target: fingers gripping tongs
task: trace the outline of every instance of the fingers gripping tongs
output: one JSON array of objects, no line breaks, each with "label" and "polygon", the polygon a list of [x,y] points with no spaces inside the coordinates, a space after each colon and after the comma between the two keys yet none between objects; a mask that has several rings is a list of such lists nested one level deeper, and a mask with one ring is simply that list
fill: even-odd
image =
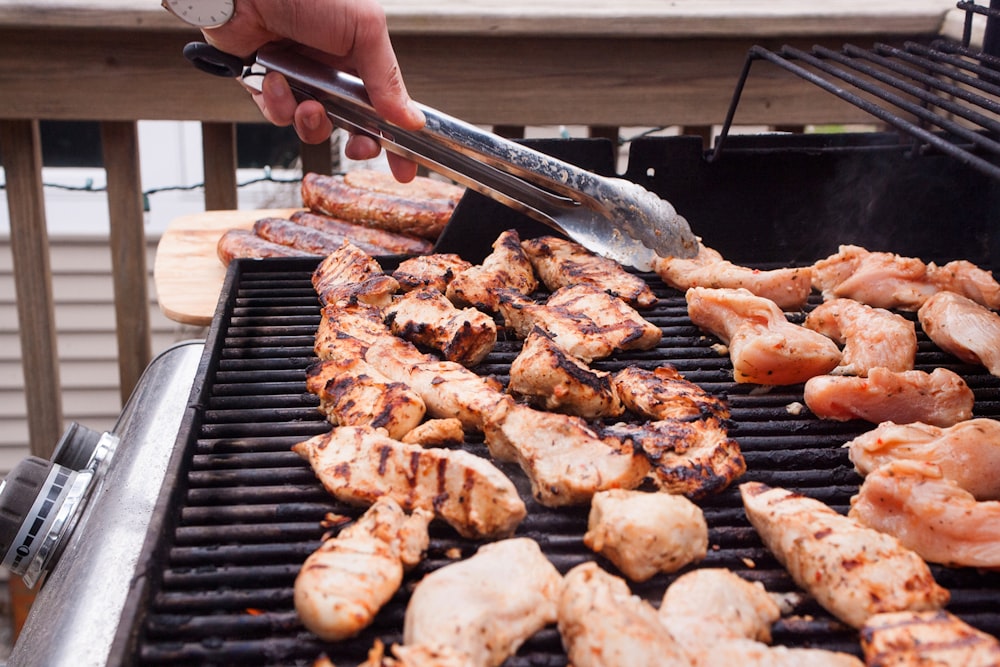
[{"label": "fingers gripping tongs", "polygon": [[337,71],[284,45],[269,45],[259,49],[251,66],[202,42],[187,46],[184,53],[197,67],[214,74],[237,77],[251,90],[260,91],[261,75],[272,70],[284,74],[297,98],[318,100],[338,127],[372,136],[384,149],[403,156],[552,227],[596,253],[643,271],[652,270],[656,256],[694,257],[698,244],[685,219],[678,214],[672,205],[638,185],[624,179],[602,177],[486,131],[425,106],[420,106],[426,117],[426,127],[416,131],[406,131],[380,118],[369,102],[363,83],[359,78]]}]

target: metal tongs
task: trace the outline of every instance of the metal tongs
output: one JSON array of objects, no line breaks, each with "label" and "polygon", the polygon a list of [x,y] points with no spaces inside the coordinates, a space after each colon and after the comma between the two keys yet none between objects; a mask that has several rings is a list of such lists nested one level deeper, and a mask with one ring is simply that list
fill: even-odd
[{"label": "metal tongs", "polygon": [[255,55],[252,65],[203,43],[191,43],[183,52],[200,69],[218,75],[238,78],[248,88],[259,93],[263,74],[274,71],[284,75],[297,99],[315,99],[322,104],[337,127],[371,136],[386,150],[405,157],[550,226],[594,252],[642,271],[652,271],[656,257],[692,257],[697,254],[698,242],[685,219],[678,214],[670,203],[627,179],[603,177],[501,137],[423,105],[419,105],[427,120],[424,129],[407,131],[382,119],[375,111],[359,78],[336,70],[305,55],[286,44],[265,45]]}]

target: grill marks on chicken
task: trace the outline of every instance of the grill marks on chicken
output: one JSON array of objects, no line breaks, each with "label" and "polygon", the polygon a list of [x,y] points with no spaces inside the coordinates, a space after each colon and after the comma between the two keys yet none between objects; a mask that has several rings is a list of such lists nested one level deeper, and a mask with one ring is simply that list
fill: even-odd
[{"label": "grill marks on chicken", "polygon": [[437,253],[414,257],[401,261],[391,276],[399,282],[401,291],[407,291],[424,288],[433,288],[445,294],[448,286],[455,276],[473,265],[455,253]]},{"label": "grill marks on chicken", "polygon": [[347,243],[322,260],[312,275],[312,283],[322,305],[359,302],[377,306],[387,306],[392,296],[398,289],[397,281],[384,273],[381,267],[375,259],[353,244]]},{"label": "grill marks on chicken", "polygon": [[307,629],[326,641],[338,641],[355,636],[370,624],[379,610],[399,590],[405,570],[419,563],[429,543],[428,526],[433,514],[420,508],[408,516],[394,499],[383,497],[376,500],[356,522],[345,528],[336,536],[326,539],[321,546],[306,559],[294,583],[294,602],[297,613]]},{"label": "grill marks on chicken", "polygon": [[1000,377],[1000,315],[968,298],[951,292],[940,292],[927,300],[918,311],[918,318],[924,331],[938,347],[967,363],[985,366],[992,375]]},{"label": "grill marks on chicken", "polygon": [[484,545],[471,558],[442,567],[427,575],[416,585],[406,610],[403,633],[403,646],[443,646],[466,657],[465,667],[498,667],[531,636],[556,620],[556,604],[563,578],[534,541],[528,538],[512,538]]},{"label": "grill marks on chicken", "polygon": [[488,460],[461,450],[426,449],[417,445],[404,444],[387,436],[384,431],[367,427],[341,427],[294,445],[293,450],[307,460],[327,491],[340,500],[355,505],[367,505],[384,496],[392,497],[404,510],[427,509],[449,524],[461,535],[472,538],[502,537],[511,534],[526,514],[526,509],[512,482]]},{"label": "grill marks on chicken", "polygon": [[812,290],[812,267],[794,267],[765,270],[753,269],[736,265],[726,260],[715,250],[699,244],[699,254],[690,260],[673,257],[657,258],[653,271],[668,285],[683,292],[693,287],[746,289],[755,295],[772,301],[783,310],[799,310],[805,305]]},{"label": "grill marks on chicken", "polygon": [[499,294],[501,290],[511,290],[522,295],[529,295],[537,289],[537,280],[530,262],[522,249],[519,234],[511,229],[500,234],[492,246],[493,250],[483,261],[481,265],[473,266],[461,272],[448,284],[446,296],[455,303],[462,306],[471,306],[493,313],[499,309]]},{"label": "grill marks on chicken", "polygon": [[687,380],[672,366],[663,365],[651,370],[629,365],[613,375],[612,384],[624,405],[632,412],[656,420],[682,420],[687,421],[704,418],[728,419],[730,415],[729,408],[724,400],[707,392],[696,384]]},{"label": "grill marks on chicken", "polygon": [[852,500],[850,516],[863,524],[893,537],[928,561],[953,566],[962,566],[1000,570],[1000,501],[977,501],[973,495],[943,475],[938,467],[930,463],[900,460],[885,464],[867,475],[858,493]]},{"label": "grill marks on chicken", "polygon": [[550,291],[579,284],[588,284],[619,298],[637,308],[648,308],[656,302],[657,298],[644,279],[629,272],[615,261],[595,255],[579,244],[569,240],[551,236],[544,236],[522,241],[521,245],[540,279]]},{"label": "grill marks on chicken", "polygon": [[993,667],[1000,663],[1000,641],[991,635],[977,630],[947,611],[910,612],[906,611],[874,615],[861,630],[861,643],[868,667],[936,666],[947,667]]},{"label": "grill marks on chicken", "polygon": [[457,309],[441,292],[434,289],[426,288],[408,292],[395,298],[384,310],[385,319],[392,333],[406,340],[440,351],[445,359],[467,366],[476,366],[491,352],[497,340],[497,327],[492,317],[474,308]]},{"label": "grill marks on chicken", "polygon": [[842,515],[823,503],[781,488],[773,488],[758,482],[745,482],[740,488],[746,515],[766,546],[785,567],[798,586],[811,593],[824,608],[852,627],[859,628],[874,614],[892,611],[912,610],[917,611],[940,609],[948,602],[948,591],[937,584],[923,559],[896,539]]},{"label": "grill marks on chicken", "polygon": [[872,368],[866,378],[827,375],[810,378],[804,386],[804,401],[809,408],[818,418],[842,421],[853,419],[862,419],[876,424],[886,421],[901,423],[922,422],[940,426],[949,426],[972,417],[975,399],[973,392],[961,376],[945,368],[937,368],[929,373],[919,370],[896,372],[883,368]]},{"label": "grill marks on chicken", "polygon": [[914,323],[897,314],[881,308],[874,308],[850,299],[837,298],[823,303],[810,312],[804,320],[804,326],[827,336],[843,347],[840,363],[829,372],[833,374],[865,376],[871,368],[882,367],[898,372],[913,370],[917,348],[917,338]]},{"label": "grill marks on chicken", "polygon": [[685,292],[689,315],[696,326],[715,335],[728,345],[736,382],[770,385],[789,385],[801,383],[814,376],[827,373],[840,363],[841,353],[833,341],[821,334],[788,321],[781,309],[772,301],[756,296],[744,289],[717,289],[694,287]]}]

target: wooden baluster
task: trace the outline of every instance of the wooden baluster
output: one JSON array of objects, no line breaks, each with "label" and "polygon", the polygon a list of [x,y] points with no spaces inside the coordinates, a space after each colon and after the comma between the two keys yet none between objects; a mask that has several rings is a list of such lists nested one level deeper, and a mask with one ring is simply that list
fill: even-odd
[{"label": "wooden baluster", "polygon": [[46,458],[50,456],[62,433],[63,421],[50,258],[41,173],[42,161],[38,122],[34,120],[0,120],[0,150],[6,175],[15,286],[30,447],[31,454]]},{"label": "wooden baluster", "polygon": [[112,273],[114,287],[119,367],[120,393],[123,404],[131,394],[151,358],[150,300],[148,295],[146,254],[139,158],[137,125],[136,121],[106,121],[101,124],[104,165],[107,173]]},{"label": "wooden baluster", "polygon": [[233,210],[238,209],[237,178],[236,124],[232,123],[212,122],[203,122],[201,126],[205,190],[205,210]]}]

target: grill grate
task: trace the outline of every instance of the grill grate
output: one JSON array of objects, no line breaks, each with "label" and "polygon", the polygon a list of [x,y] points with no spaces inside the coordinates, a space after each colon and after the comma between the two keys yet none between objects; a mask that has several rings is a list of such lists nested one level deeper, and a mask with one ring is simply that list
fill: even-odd
[{"label": "grill grate", "polygon": [[[147,550],[151,569],[138,583],[123,618],[134,618],[132,626],[123,625],[116,643],[123,664],[308,665],[324,651],[339,665],[359,664],[377,636],[388,645],[399,640],[408,591],[424,574],[449,562],[449,549],[471,556],[477,544],[458,537],[449,527],[434,521],[429,558],[406,577],[403,589],[379,615],[373,627],[357,639],[334,645],[321,643],[297,622],[291,587],[302,561],[321,543],[320,519],[330,511],[356,516],[360,510],[340,505],[327,495],[305,462],[289,450],[292,444],[330,428],[316,410],[317,400],[304,391],[304,369],[314,360],[312,346],[320,312],[308,277],[315,264],[306,259],[234,262],[206,348],[204,384],[168,476],[177,484],[167,492]],[[661,301],[646,317],[664,329],[663,341],[655,350],[625,355],[595,365],[612,370],[630,362],[651,367],[667,361],[708,390],[728,396],[733,417],[731,433],[741,443],[749,468],[745,478],[796,489],[845,511],[859,481],[840,445],[869,426],[855,423],[827,423],[787,411],[786,406],[801,399],[801,386],[763,393],[731,383],[729,363],[688,320],[683,296],[647,275]],[[702,502],[710,528],[710,550],[702,566],[727,567],[777,593],[795,591],[794,585],[762,545],[744,516],[737,492],[732,489]],[[527,501],[529,513],[517,533],[534,537],[561,572],[593,556],[581,543],[588,513],[584,507],[550,511],[531,501],[527,481],[515,466],[504,466]],[[995,610],[1000,574],[933,568],[938,581],[953,592],[951,610],[983,630],[1000,635],[1000,615]],[[816,646],[858,653],[857,633],[841,626],[813,602],[804,599],[774,630],[775,642],[793,646]],[[921,334],[917,368],[943,365],[964,374],[977,396],[976,415],[1000,417],[1000,380],[942,354]],[[554,627],[532,638],[507,665],[562,665],[566,662]],[[503,340],[478,371],[504,378],[519,343]],[[657,603],[671,577],[661,576],[633,587],[635,592]],[[470,451],[486,456],[482,442],[468,442]]]},{"label": "grill grate", "polygon": [[[907,41],[901,48],[879,43],[867,50],[847,43],[840,52],[816,45],[808,52],[785,45],[775,52],[759,45],[750,48],[727,115],[712,155],[713,161],[721,155],[753,63],[765,60],[823,89],[870,114],[910,139],[913,152],[938,151],[994,179],[1000,179],[1000,66],[1000,58],[988,52],[995,32],[1000,33],[1000,8],[987,8],[971,2],[958,2],[958,8],[966,11],[965,35],[961,43],[945,39],[935,40],[930,46]],[[986,16],[987,25],[984,51],[970,48],[973,17],[977,15]]]}]

